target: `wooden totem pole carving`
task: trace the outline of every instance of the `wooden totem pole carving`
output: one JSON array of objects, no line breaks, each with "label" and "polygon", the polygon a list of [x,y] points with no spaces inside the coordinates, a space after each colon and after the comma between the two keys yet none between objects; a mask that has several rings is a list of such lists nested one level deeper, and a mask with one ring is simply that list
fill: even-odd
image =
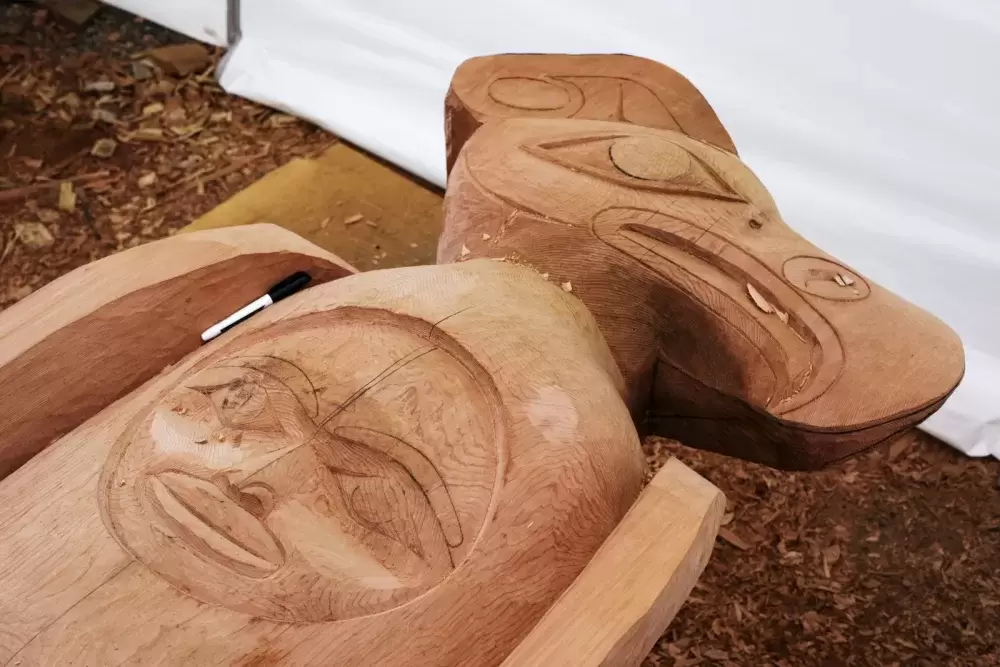
[{"label": "wooden totem pole carving", "polygon": [[[595,58],[567,56],[500,56],[473,60],[459,68],[448,96],[449,154],[456,156],[449,178],[439,262],[499,256],[532,266],[555,282],[569,285],[594,314],[626,378],[630,409],[651,431],[697,446],[782,467],[815,468],[854,454],[910,428],[937,410],[963,376],[963,353],[958,337],[936,318],[892,294],[801,238],[785,224],[767,190],[735,154],[721,125],[697,91],[670,69],[626,56],[609,57],[614,77],[585,77],[576,69]],[[483,126],[469,138],[469,118]],[[559,106],[552,101],[567,96],[576,101]],[[619,122],[580,119],[609,117]]]},{"label": "wooden totem pole carving", "polygon": [[[692,444],[782,465],[815,466],[846,456],[895,433],[936,409],[961,375],[961,349],[949,329],[806,243],[785,226],[766,191],[736,156],[730,139],[696,89],[673,71],[623,56],[479,58],[460,68],[448,99],[453,163],[440,257],[457,263],[356,274],[348,264],[289,233],[266,225],[181,235],[80,268],[0,315],[3,423],[0,456],[0,664],[27,665],[618,665],[637,665],[680,605],[707,561],[725,502],[716,488],[674,460],[640,494],[643,460],[633,419]],[[201,348],[197,334],[289,273],[305,270],[320,284],[280,302]]]},{"label": "wooden totem pole carving", "polygon": [[[29,359],[44,351],[87,390],[80,408],[79,387],[63,394],[52,373],[40,373],[35,384],[65,431],[85,420],[0,482],[0,662],[27,665],[211,664],[493,665],[503,662],[586,566],[615,527],[627,534],[591,565],[599,571],[575,584],[583,597],[618,586],[630,606],[613,620],[630,626],[652,613],[659,630],[677,610],[658,601],[665,590],[680,604],[707,560],[724,505],[719,491],[680,464],[666,470],[631,521],[620,522],[639,494],[645,462],[623,397],[624,381],[592,317],[580,301],[528,268],[490,260],[351,275],[351,267],[283,231],[265,226],[183,235],[97,262],[38,292],[0,317]],[[158,335],[144,341],[136,332],[163,328],[164,307],[132,310],[130,325],[121,329],[115,314],[138,303],[167,304],[194,315],[185,332],[193,334],[228,310],[195,289],[210,260],[215,282],[238,278],[263,245],[286,272],[307,269],[326,282],[273,306],[211,344],[187,354],[187,337],[168,351],[160,375],[138,362],[161,348]],[[660,630],[589,645],[579,664],[647,651]],[[669,542],[662,571],[621,567],[618,549]],[[73,349],[117,351],[133,359],[140,388],[121,390],[121,366],[71,354]],[[555,646],[585,614],[556,613],[544,646]],[[65,313],[55,327],[23,318],[43,307]],[[673,517],[669,534],[645,529],[650,513]],[[517,664],[531,664],[538,650],[525,648]],[[90,285],[90,301],[79,303],[79,285]],[[136,292],[121,288],[123,265]],[[600,614],[586,623],[614,628]],[[199,262],[171,263],[204,251]],[[41,419],[33,407],[19,418]]]}]

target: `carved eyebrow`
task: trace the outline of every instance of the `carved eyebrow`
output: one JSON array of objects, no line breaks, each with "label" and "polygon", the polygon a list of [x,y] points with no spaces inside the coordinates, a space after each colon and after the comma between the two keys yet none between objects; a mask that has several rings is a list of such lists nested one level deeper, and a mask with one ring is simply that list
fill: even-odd
[{"label": "carved eyebrow", "polygon": [[241,378],[236,378],[225,383],[213,385],[189,385],[188,388],[196,391],[205,395],[208,395],[222,389],[241,387],[246,382]]}]

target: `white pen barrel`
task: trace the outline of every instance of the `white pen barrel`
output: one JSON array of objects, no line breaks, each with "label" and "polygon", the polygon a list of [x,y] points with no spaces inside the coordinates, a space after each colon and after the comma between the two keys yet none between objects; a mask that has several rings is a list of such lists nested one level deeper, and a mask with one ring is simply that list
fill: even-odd
[{"label": "white pen barrel", "polygon": [[265,294],[218,323],[207,329],[201,335],[202,342],[207,342],[218,336],[232,326],[247,318],[266,307],[273,304],[273,300],[270,295]]}]

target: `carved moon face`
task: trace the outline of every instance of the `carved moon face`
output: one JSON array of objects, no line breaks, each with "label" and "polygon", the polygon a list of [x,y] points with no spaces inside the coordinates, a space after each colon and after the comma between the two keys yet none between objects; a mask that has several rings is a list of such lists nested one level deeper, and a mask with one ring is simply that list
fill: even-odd
[{"label": "carved moon face", "polygon": [[284,621],[311,622],[345,619],[389,610],[427,592],[462,564],[484,529],[504,471],[503,407],[488,374],[461,346],[428,323],[384,312],[353,308],[299,318],[241,338],[185,378],[124,433],[104,472],[101,500],[110,529],[137,559],[180,589],[200,599],[261,617]]}]

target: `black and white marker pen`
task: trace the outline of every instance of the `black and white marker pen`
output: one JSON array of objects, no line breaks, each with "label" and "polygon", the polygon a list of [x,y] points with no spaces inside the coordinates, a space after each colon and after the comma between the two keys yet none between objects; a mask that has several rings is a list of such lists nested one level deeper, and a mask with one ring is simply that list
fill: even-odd
[{"label": "black and white marker pen", "polygon": [[207,342],[217,337],[229,329],[261,310],[305,288],[307,284],[311,281],[311,277],[308,273],[299,271],[287,277],[270,288],[266,294],[247,305],[223,320],[204,331],[201,335],[202,342]]}]

